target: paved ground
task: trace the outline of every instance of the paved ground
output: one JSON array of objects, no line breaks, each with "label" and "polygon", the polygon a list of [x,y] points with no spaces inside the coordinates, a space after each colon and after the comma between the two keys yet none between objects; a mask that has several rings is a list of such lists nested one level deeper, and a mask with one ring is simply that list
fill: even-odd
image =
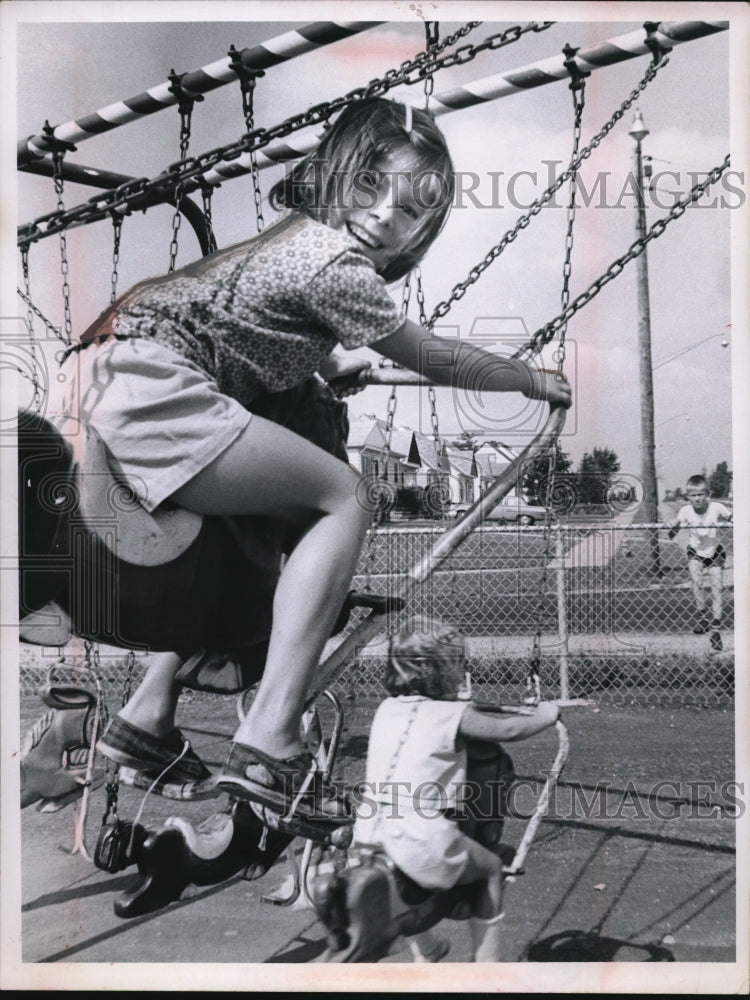
[{"label": "paved ground", "polygon": [[[734,770],[732,713],[720,710],[601,709],[591,705],[564,711],[572,745],[565,776],[528,857],[525,874],[507,888],[505,961],[487,971],[456,965],[470,958],[467,924],[445,920],[439,931],[451,941],[450,955],[437,967],[414,966],[406,949],[373,966],[337,968],[321,963],[326,931],[309,905],[280,906],[263,898],[275,894],[288,895],[292,881],[292,865],[282,860],[258,881],[235,880],[193,892],[159,912],[124,921],[114,914],[114,902],[134,881],[134,868],[111,877],[69,850],[73,842],[74,807],[50,814],[27,808],[20,817],[22,976],[50,983],[104,981],[104,988],[149,987],[168,970],[167,988],[197,989],[207,973],[195,963],[212,963],[206,988],[255,989],[276,981],[309,989],[328,988],[331,976],[347,990],[362,990],[407,981],[410,989],[444,989],[460,971],[461,990],[468,989],[468,972],[487,988],[505,990],[523,982],[556,990],[581,981],[574,977],[562,987],[544,963],[575,962],[575,977],[595,975],[600,990],[627,964],[629,975],[642,976],[647,991],[662,977],[678,976],[685,963],[718,963],[722,984],[735,983],[735,821],[731,816]],[[234,700],[191,695],[183,704],[179,721],[205,760],[219,765],[236,720]],[[336,774],[346,781],[361,777],[371,705],[350,705]],[[517,773],[535,787],[554,758],[557,740],[552,731],[515,747]],[[143,821],[153,827],[170,815],[184,815],[195,821],[222,808],[224,801],[182,804],[151,797],[144,806]],[[87,824],[87,844],[93,849],[104,808],[103,788],[93,794]],[[143,792],[121,789],[120,814],[132,820],[142,802]],[[516,846],[526,824],[518,818],[507,822],[504,840]],[[38,714],[38,704],[24,700],[24,725]],[[519,796],[519,810],[533,803],[530,790]],[[656,963],[660,969],[635,968],[640,963]]]}]

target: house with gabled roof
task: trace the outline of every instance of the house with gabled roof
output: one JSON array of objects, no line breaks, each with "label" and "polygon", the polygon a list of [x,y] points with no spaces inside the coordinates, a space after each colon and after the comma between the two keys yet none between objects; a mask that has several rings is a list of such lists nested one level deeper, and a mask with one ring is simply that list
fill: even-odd
[{"label": "house with gabled roof", "polygon": [[[503,473],[517,456],[517,451],[504,443],[494,441],[485,443],[475,450],[474,457],[476,462],[479,487],[482,492],[488,488],[498,476]],[[516,487],[507,495],[511,497],[518,495],[518,491]]]},{"label": "house with gabled roof", "polygon": [[387,423],[371,414],[363,414],[350,421],[347,449],[350,464],[366,478],[385,480],[399,486],[410,486],[416,484],[420,460],[413,430],[403,427],[394,427],[387,442]]},{"label": "house with gabled roof", "polygon": [[[371,414],[363,414],[351,420],[347,445],[350,464],[366,478],[384,480],[398,487],[439,487],[442,496],[452,504],[472,504],[517,456],[515,450],[500,442],[486,443],[474,450],[459,449],[440,439],[437,443],[433,437],[403,426],[392,427],[389,446],[387,442],[387,422]],[[515,488],[509,495],[516,495]]]},{"label": "house with gabled roof", "polygon": [[473,450],[461,449],[448,445],[445,450],[449,468],[450,497],[453,504],[471,504],[479,497],[479,482],[478,469]]}]

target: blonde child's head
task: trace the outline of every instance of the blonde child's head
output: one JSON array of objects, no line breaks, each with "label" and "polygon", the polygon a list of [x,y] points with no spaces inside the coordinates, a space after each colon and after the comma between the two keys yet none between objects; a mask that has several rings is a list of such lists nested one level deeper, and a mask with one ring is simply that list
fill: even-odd
[{"label": "blonde child's head", "polygon": [[454,189],[453,164],[443,135],[428,112],[384,99],[376,98],[356,101],[346,107],[323,136],[317,150],[300,161],[271,191],[270,198],[273,208],[296,208],[317,220],[332,225],[337,213],[365,207],[372,202],[374,191],[372,176],[397,162],[401,192],[407,189],[411,201],[419,210],[399,252],[377,269],[387,283],[403,277],[420,261],[442,228],[452,204]]},{"label": "blonde child's head", "polygon": [[702,474],[697,474],[688,478],[686,485],[686,496],[696,512],[702,513],[708,508],[709,492],[708,480]]},{"label": "blonde child's head", "polygon": [[384,681],[387,691],[392,695],[420,695],[435,699],[454,698],[463,684],[466,659],[466,646],[464,637],[455,629],[433,619],[421,618],[411,618],[391,640]]}]

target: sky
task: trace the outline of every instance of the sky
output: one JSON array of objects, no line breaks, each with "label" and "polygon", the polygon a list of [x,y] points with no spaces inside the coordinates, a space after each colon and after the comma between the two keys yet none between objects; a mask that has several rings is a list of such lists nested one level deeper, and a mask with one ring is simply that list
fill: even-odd
[{"label": "sky", "polygon": [[[183,20],[185,7],[169,4],[83,4],[85,19],[65,17],[66,4],[17,4],[32,20],[17,23],[17,138],[26,137],[129,97],[167,79],[170,70],[189,71],[223,58],[232,44],[239,49],[278,36],[298,23],[342,17],[348,5],[242,5],[260,20],[235,20],[236,4],[213,4],[214,20]],[[738,331],[730,299],[730,237],[746,195],[741,179],[729,177],[726,186],[674,221],[648,248],[657,473],[660,493],[683,483],[688,475],[731,459],[731,368]],[[428,314],[504,234],[569,161],[572,148],[572,97],[564,80],[440,117],[464,191],[421,269]],[[613,448],[626,475],[640,475],[637,265],[632,262],[568,323],[566,370],[576,395],[561,442],[576,462],[595,446]],[[730,153],[730,31],[679,45],[636,104],[649,131],[641,148],[662,175],[647,201],[647,226],[665,215],[674,198],[696,183],[690,172],[708,171]],[[470,339],[502,354],[559,313],[561,304],[568,193],[567,185],[452,308],[435,332]],[[440,7],[442,38],[464,22],[442,18],[442,11],[466,18],[472,5],[358,4],[359,18],[389,16],[389,22],[270,69],[255,88],[255,125],[272,125],[316,102],[339,96],[394,67],[424,47],[424,16]],[[631,108],[581,168],[581,202],[574,224],[570,295],[573,299],[623,253],[636,237]],[[583,49],[642,28],[637,4],[589,4],[581,21],[579,8],[557,3],[549,13],[556,25],[436,75],[435,93],[559,55],[566,43]],[[135,176],[154,176],[179,157],[178,113],[173,107],[79,143],[69,161]],[[484,401],[438,390],[438,423],[446,438],[468,430],[479,437],[523,443],[545,412],[508,395]],[[112,262],[111,225],[101,222],[67,232],[74,337],[109,303]],[[167,270],[172,212],[166,207],[125,219],[118,275],[120,292],[143,277]],[[649,56],[596,70],[587,81],[581,142],[589,141],[643,77]],[[195,106],[190,153],[199,153],[239,138],[244,126],[238,88],[226,85]],[[245,239],[255,231],[252,186],[247,176],[223,183],[213,197],[213,218],[219,246]],[[30,252],[32,296],[55,324],[63,322],[59,239],[38,240]],[[18,220],[23,223],[55,209],[57,200],[50,179],[18,173]],[[425,389],[399,389],[396,422],[430,432],[430,414]],[[519,8],[491,3],[475,16],[492,14],[463,41],[465,45],[528,18],[528,6],[517,19],[499,19]],[[388,389],[372,388],[349,399],[350,415],[386,413]],[[200,255],[196,239],[183,223],[177,266]],[[69,208],[90,198],[95,190],[68,183],[62,199]],[[395,89],[390,96],[423,104],[422,90],[419,86]],[[269,11],[311,14],[296,21],[265,20]],[[264,194],[284,168],[262,170]],[[681,20],[682,5],[670,4],[664,20]],[[710,7],[714,21],[725,6]]]}]

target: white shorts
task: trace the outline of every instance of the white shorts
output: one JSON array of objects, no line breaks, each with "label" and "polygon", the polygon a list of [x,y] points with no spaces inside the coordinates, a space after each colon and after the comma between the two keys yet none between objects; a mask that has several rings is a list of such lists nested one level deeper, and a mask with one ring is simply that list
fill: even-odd
[{"label": "white shorts", "polygon": [[[62,418],[76,418],[94,428],[109,449],[144,508],[150,512],[202,470],[238,438],[253,417],[238,401],[220,392],[217,385],[201,368],[148,338],[112,339],[100,345],[92,344],[72,353],[61,367],[50,390],[47,416],[60,427]],[[69,420],[64,423],[66,432],[71,425]]]}]

